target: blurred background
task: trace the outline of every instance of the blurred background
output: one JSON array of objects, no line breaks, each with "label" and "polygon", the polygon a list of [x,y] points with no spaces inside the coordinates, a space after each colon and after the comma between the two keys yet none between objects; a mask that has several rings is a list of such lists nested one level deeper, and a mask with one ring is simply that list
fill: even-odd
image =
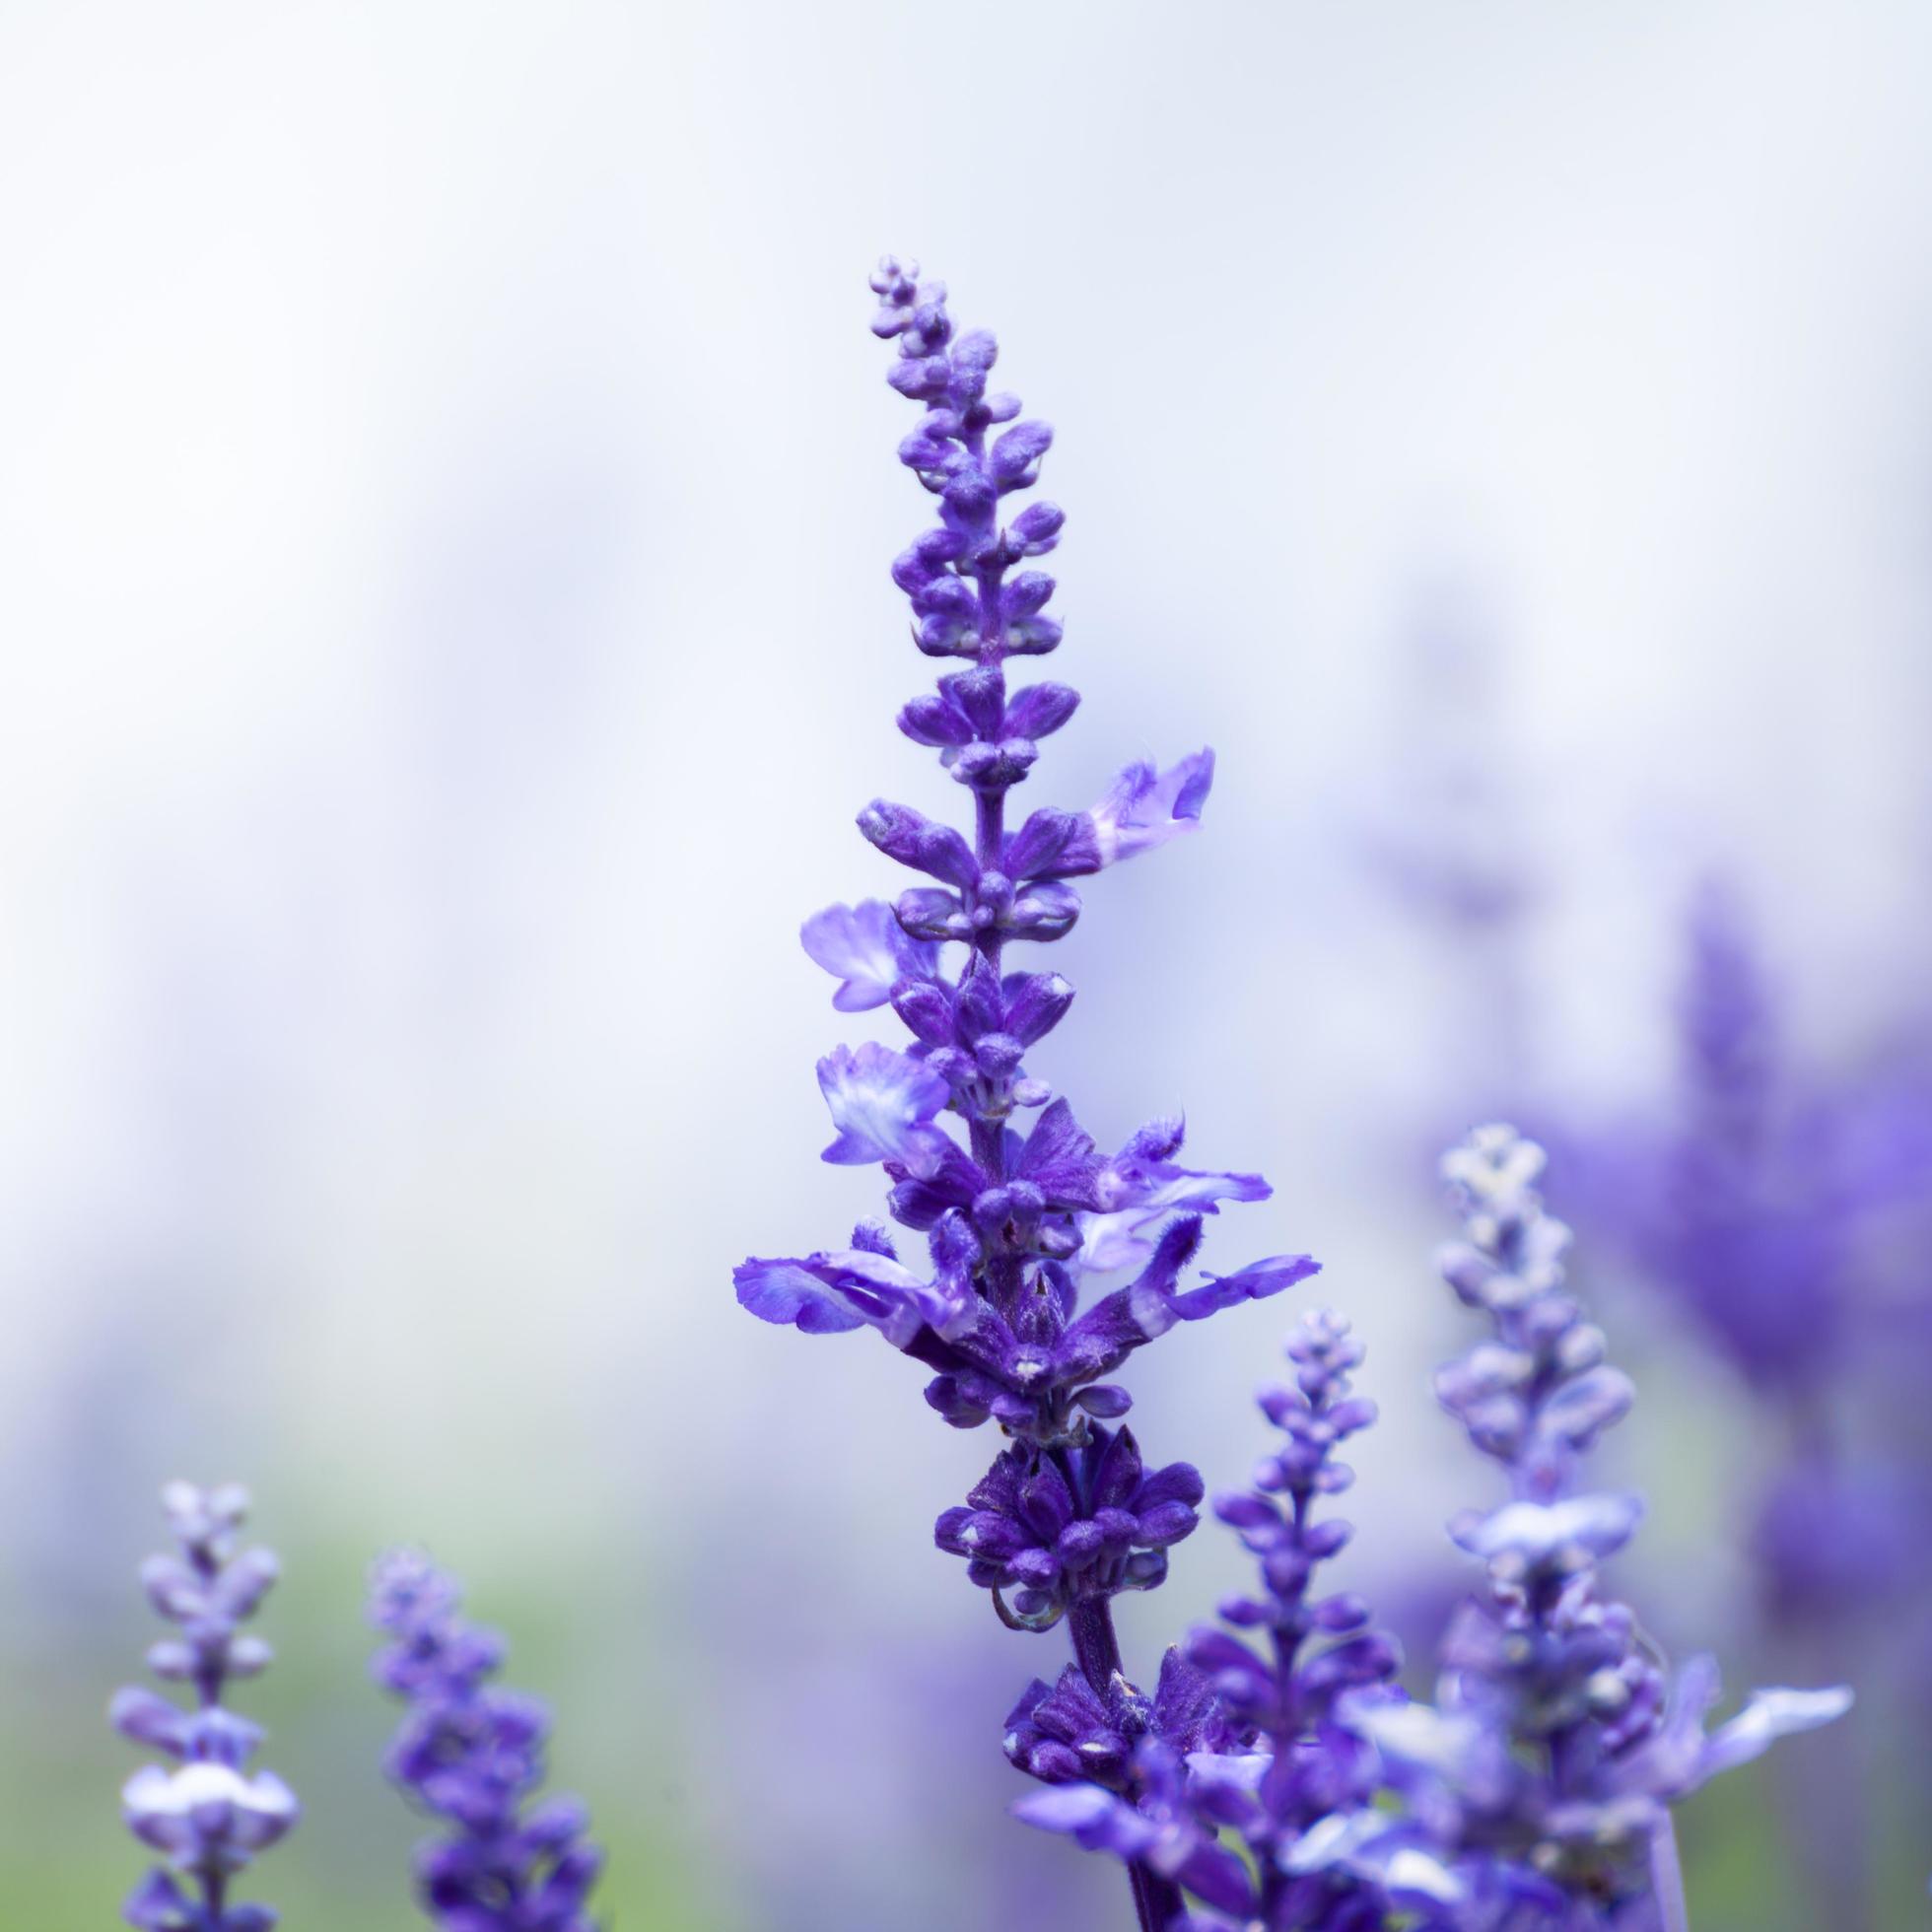
[{"label": "blurred background", "polygon": [[[133,1580],[167,1477],[247,1480],[287,1576],[263,1617],[279,1665],[241,1696],[309,1813],[250,1889],[302,1926],[403,1932],[412,1821],[373,1768],[393,1717],[365,1677],[362,1572],[386,1543],[426,1542],[557,1711],[556,1775],[595,1812],[616,1928],[1111,1927],[1126,1911],[1115,1872],[1008,1822],[1000,1719],[1060,1642],[1005,1633],[929,1533],[994,1446],[937,1424],[910,1368],[865,1335],[804,1340],[736,1309],[731,1265],[833,1243],[877,1200],[870,1174],[824,1166],[814,1058],[884,1030],[838,1013],[794,936],[805,914],[898,885],[850,821],[875,793],[950,813],[959,795],[890,716],[926,680],[885,565],[925,520],[863,279],[882,247],[918,255],[1003,343],[1003,376],[1060,430],[1044,489],[1067,508],[1060,674],[1088,695],[1028,791],[1080,806],[1128,757],[1218,748],[1204,835],[1102,880],[1056,961],[1082,991],[1041,1069],[1106,1144],[1183,1105],[1200,1164],[1263,1169],[1277,1191],[1213,1227],[1213,1262],[1307,1248],[1365,1338],[1384,1421],[1359,1456],[1354,1575],[1422,1638],[1460,1582],[1440,1522],[1492,1492],[1427,1385],[1470,1329],[1434,1276],[1437,1146],[1498,1109],[1548,1136],[1587,1292],[1643,1394],[1606,1460],[1653,1495],[1652,1523],[1616,1577],[1673,1648],[1715,1650],[1730,1683],[1853,1681],[1855,1717],[1694,1800],[1682,1823],[1697,1924],[1771,1932],[1921,1922],[1928,1814],[1926,1171],[1931,1168],[1932,551],[1932,14],[1914,5],[10,5],[0,12],[0,619],[9,676],[0,760],[0,1897],[23,1927],[105,1926],[143,1866],[115,1812],[135,1756],[101,1717],[154,1631]],[[1251,1404],[1295,1307],[1230,1313],[1145,1358],[1137,1427],[1149,1452],[1238,1482],[1265,1432]],[[1137,1670],[1234,1582],[1240,1554],[1209,1526],[1126,1621]]]}]

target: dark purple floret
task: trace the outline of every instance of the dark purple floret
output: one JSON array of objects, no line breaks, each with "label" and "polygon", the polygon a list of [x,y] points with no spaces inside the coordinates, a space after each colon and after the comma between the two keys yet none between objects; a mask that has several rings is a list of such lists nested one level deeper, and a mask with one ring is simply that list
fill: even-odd
[{"label": "dark purple floret", "polygon": [[1013,1765],[1047,1784],[1091,1781],[1118,1792],[1128,1789],[1137,1746],[1150,1735],[1181,1755],[1232,1750],[1244,1734],[1231,1724],[1208,1678],[1185,1659],[1177,1648],[1164,1654],[1154,1695],[1150,1699],[1117,1672],[1102,1691],[1095,1690],[1076,1666],[1069,1666],[1053,1686],[1035,1678],[1007,1717],[1003,1746]]},{"label": "dark purple floret", "polygon": [[123,1814],[133,1834],[168,1858],[168,1867],[152,1869],[123,1905],[123,1916],[142,1932],[268,1932],[278,1915],[266,1905],[234,1902],[229,1896],[236,1876],[296,1824],[300,1807],[290,1789],[270,1771],[249,1773],[246,1765],[264,1737],[259,1728],[223,1706],[229,1683],[260,1674],[272,1657],[265,1641],[242,1631],[279,1576],[276,1559],[266,1549],[238,1547],[249,1497],[238,1484],[206,1489],[174,1482],[162,1494],[178,1552],[150,1556],[140,1572],[151,1605],[180,1632],[152,1646],[147,1661],[158,1678],[190,1688],[195,1701],[186,1707],[144,1688],[123,1689],[113,1698],[109,1718],[123,1735],[172,1760],[172,1767],[150,1763],[123,1788]]},{"label": "dark purple floret", "polygon": [[601,1867],[601,1853],[587,1840],[588,1816],[574,1798],[538,1799],[550,1720],[544,1704],[489,1683],[506,1656],[503,1638],[464,1620],[455,1582],[414,1552],[395,1552],[380,1560],[372,1579],[369,1619],[389,1639],[372,1662],[376,1680],[411,1706],[391,1744],[385,1766],[393,1782],[445,1828],[416,1850],[417,1898],[426,1916],[448,1932],[595,1932],[587,1901]]},{"label": "dark purple floret", "polygon": [[969,1580],[993,1593],[1003,1622],[1044,1630],[1079,1602],[1156,1586],[1166,1577],[1168,1549],[1195,1530],[1204,1487],[1197,1470],[1182,1462],[1145,1475],[1132,1432],[1095,1427],[1076,1459],[1059,1459],[1028,1444],[1005,1451],[968,1497],[967,1505],[946,1511],[934,1525],[937,1547],[967,1559]]}]

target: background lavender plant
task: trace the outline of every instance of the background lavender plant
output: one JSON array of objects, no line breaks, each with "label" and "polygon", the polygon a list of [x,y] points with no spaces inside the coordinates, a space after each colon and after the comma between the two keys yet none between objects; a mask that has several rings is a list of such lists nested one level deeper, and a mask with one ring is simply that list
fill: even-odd
[{"label": "background lavender plant", "polygon": [[[1222,1605],[1225,1622],[1269,1633],[1262,1653],[1222,1630],[1197,1630],[1187,1645],[1190,1695],[1136,1707],[1123,1692],[1104,1716],[1037,1683],[1015,1716],[1015,1761],[1054,1787],[1014,1806],[1026,1821],[1172,1876],[1202,1903],[1174,1921],[1196,1928],[1375,1932],[1394,1924],[1452,1932],[1583,1932],[1592,1927],[1689,1925],[1670,1808],[1712,1776],[1758,1756],[1779,1736],[1828,1722],[1850,1706],[1849,1690],[1763,1690],[1708,1737],[1703,1722],[1719,1691],[1714,1665],[1700,1656],[1670,1678],[1655,1643],[1600,1583],[1599,1564],[1627,1541],[1642,1510],[1638,1497],[1582,1489],[1580,1459],[1631,1402],[1629,1381],[1604,1362],[1604,1339],[1561,1288],[1567,1229],[1544,1212],[1534,1187],[1544,1154],[1506,1126],[1480,1130],[1443,1161],[1463,1207],[1466,1238],[1444,1252],[1443,1273],[1462,1300],[1490,1314],[1496,1331],[1438,1376],[1440,1400],[1510,1479],[1510,1500],[1451,1524],[1454,1541],[1485,1562],[1486,1580],[1444,1634],[1437,1704],[1416,1703],[1391,1685],[1400,1654],[1356,1595],[1308,1596],[1313,1569],[1348,1541],[1346,1523],[1310,1518],[1312,1499],[1347,1486],[1351,1474],[1331,1451],[1374,1417],[1346,1382],[1362,1353],[1335,1315],[1309,1318],[1290,1345],[1297,1387],[1265,1392],[1262,1405],[1288,1442],[1258,1468],[1255,1490],[1216,1504],[1259,1559],[1264,1592]],[[1249,1848],[1243,1861],[1218,1841],[1231,1828]]]},{"label": "background lavender plant", "polygon": [[1633,1611],[1603,1588],[1599,1566],[1627,1543],[1643,1511],[1638,1495],[1585,1488],[1582,1459],[1628,1411],[1634,1389],[1606,1359],[1605,1337],[1563,1287],[1569,1229],[1545,1211],[1537,1188],[1544,1151],[1506,1126],[1480,1129],[1442,1163],[1463,1211],[1463,1238],[1444,1249],[1440,1269],[1459,1298],[1490,1319],[1493,1334],[1440,1371],[1436,1393],[1478,1449],[1505,1471],[1510,1499],[1451,1523],[1453,1540],[1485,1564],[1487,1586],[1460,1611],[1443,1639],[1437,1707],[1362,1703],[1354,1712],[1398,1786],[1440,1840],[1471,1907],[1467,1923],[1688,1925],[1670,1807],[1714,1775],[1756,1757],[1779,1736],[1826,1723],[1850,1707],[1850,1690],[1759,1690],[1740,1714],[1706,1737],[1703,1720],[1719,1694],[1715,1664],[1700,1655],[1672,1675]]},{"label": "background lavender plant", "polygon": [[1840,1391],[1853,1382],[1879,1396],[1891,1381],[1887,1365],[1919,1352],[1932,1335],[1932,1307],[1913,1255],[1925,1185],[1932,1176],[1932,1078],[1915,1040],[1893,1041],[1867,1064],[1828,1074],[1794,1055],[1771,969],[1736,887],[1712,877],[1693,895],[1685,929],[1686,958],[1676,1009],[1678,1075],[1675,1093],[1636,1118],[1573,1130],[1589,1223],[1686,1315],[1770,1415],[1783,1450],[1752,1500],[1760,1601],[1768,1622],[1789,1634],[1838,1636],[1916,1587],[1932,1519],[1932,1484],[1913,1462],[1888,1463],[1869,1404],[1844,1404]]},{"label": "background lavender plant", "polygon": [[581,1802],[563,1795],[532,1803],[542,1783],[549,1714],[538,1700],[491,1685],[507,1651],[502,1637],[463,1619],[457,1584],[417,1552],[399,1550],[380,1560],[372,1578],[369,1619],[389,1639],[372,1663],[377,1681],[410,1704],[387,1755],[386,1769],[397,1786],[444,1825],[443,1833],[420,1844],[415,1861],[418,1896],[425,1915],[448,1932],[596,1932],[587,1902],[601,1866],[601,1852],[586,1838],[588,1817]]},{"label": "background lavender plant", "polygon": [[[1916,1258],[1932,1162],[1932,1079],[1916,1028],[1893,1021],[1879,1047],[1841,1067],[1820,1067],[1794,1049],[1788,1004],[1737,883],[1707,876],[1690,899],[1674,1020],[1675,1084],[1619,1118],[1572,1120],[1558,1128],[1581,1182],[1581,1221],[1744,1388],[1763,1418],[1764,1449],[1745,1472],[1734,1506],[1748,1526],[1750,1619],[1739,1634],[1775,1665],[1801,1672],[1830,1669],[1830,1659],[1859,1656],[1867,1682],[1923,1706],[1932,1652],[1901,1633],[1899,1612],[1924,1592],[1932,1527],[1932,1477],[1917,1437],[1914,1364],[1932,1334],[1932,1307]],[[1851,1918],[1867,1915],[1863,1876],[1884,1781],[1863,1739],[1806,1761],[1783,1786],[1793,1841],[1805,1850],[1818,1891]]]},{"label": "background lavender plant", "polygon": [[255,1855],[284,1836],[300,1816],[296,1797],[273,1772],[246,1769],[264,1733],[225,1705],[230,1683],[258,1675],[272,1658],[267,1643],[242,1629],[278,1576],[277,1560],[264,1547],[237,1548],[248,1507],[247,1492],[234,1484],[207,1490],[175,1482],[163,1491],[163,1505],[178,1552],[153,1555],[142,1566],[142,1583],[156,1613],[177,1626],[179,1634],[153,1644],[147,1662],[158,1678],[189,1689],[194,1701],[187,1707],[144,1688],[124,1688],[112,1699],[110,1721],[128,1738],[174,1760],[172,1767],[147,1764],[123,1788],[123,1815],[134,1835],[166,1856],[170,1869],[154,1868],[125,1902],[124,1917],[142,1932],[266,1932],[279,1918],[267,1905],[235,1902],[230,1888]]}]

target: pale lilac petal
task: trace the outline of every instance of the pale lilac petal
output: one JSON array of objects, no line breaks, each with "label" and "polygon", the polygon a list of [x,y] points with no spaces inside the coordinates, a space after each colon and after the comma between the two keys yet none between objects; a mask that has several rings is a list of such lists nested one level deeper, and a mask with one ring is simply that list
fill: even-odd
[{"label": "pale lilac petal", "polygon": [[1037,1828],[1070,1835],[1085,1849],[1108,1851],[1126,1860],[1139,1857],[1151,1847],[1159,1835],[1155,1828],[1116,1795],[1092,1784],[1067,1784],[1049,1788],[1020,1799],[1010,1807],[1013,1816]]},{"label": "pale lilac petal", "polygon": [[1083,1240],[1078,1262],[1083,1269],[1100,1274],[1144,1263],[1153,1253],[1159,1223],[1176,1210],[1214,1214],[1217,1201],[1253,1202],[1269,1198],[1273,1188],[1260,1175],[1194,1170],[1165,1162],[1108,1163],[1096,1184],[1104,1210],[1077,1216]]},{"label": "pale lilac petal", "polygon": [[1263,1299],[1280,1292],[1320,1272],[1320,1264],[1305,1256],[1275,1256],[1226,1276],[1208,1275],[1202,1286],[1175,1293],[1170,1299],[1174,1311],[1183,1321],[1200,1320],[1244,1301]]},{"label": "pale lilac petal", "polygon": [[1082,1270],[1094,1273],[1109,1273],[1143,1263],[1152,1253],[1154,1242],[1140,1233],[1147,1217],[1138,1210],[1124,1210],[1106,1213],[1081,1213],[1076,1217],[1083,1242],[1077,1259]]},{"label": "pale lilac petal", "polygon": [[1524,1500],[1510,1502],[1484,1516],[1463,1517],[1450,1527],[1453,1538],[1466,1551],[1488,1559],[1511,1555],[1534,1566],[1544,1564],[1566,1550],[1580,1551],[1599,1558],[1612,1554],[1629,1540],[1643,1514],[1642,1498],[1632,1493],[1600,1493],[1571,1497],[1548,1504]]},{"label": "pale lilac petal", "polygon": [[1851,1688],[1839,1686],[1815,1690],[1771,1688],[1755,1690],[1743,1710],[1713,1733],[1706,1742],[1698,1768],[1703,1779],[1756,1759],[1780,1737],[1816,1728],[1842,1716],[1854,1703]]},{"label": "pale lilac petal", "polygon": [[1196,829],[1212,780],[1213,753],[1206,748],[1160,773],[1144,761],[1126,768],[1116,779],[1107,795],[1090,813],[1102,865],[1129,858]]},{"label": "pale lilac petal", "polygon": [[1144,1217],[1182,1208],[1213,1212],[1213,1204],[1222,1200],[1253,1202],[1269,1198],[1273,1189],[1261,1175],[1191,1169],[1169,1161],[1110,1161],[1103,1169],[1097,1186],[1104,1210],[1138,1209]]},{"label": "pale lilac petal", "polygon": [[862,1164],[889,1159],[901,1160],[917,1175],[933,1173],[948,1141],[944,1135],[927,1125],[950,1098],[945,1080],[921,1060],[870,1042],[855,1050],[840,1046],[818,1063],[818,1079],[839,1137],[821,1155],[834,1164]]},{"label": "pale lilac petal", "polygon": [[739,1304],[764,1321],[796,1327],[805,1334],[843,1333],[867,1324],[878,1329],[897,1346],[904,1346],[918,1330],[938,1290],[890,1258],[861,1249],[801,1258],[749,1259],[733,1272]]},{"label": "pale lilac petal", "polygon": [[1493,1742],[1479,1719],[1464,1713],[1446,1713],[1429,1704],[1379,1693],[1370,1693],[1345,1699],[1341,1715],[1348,1728],[1374,1746],[1384,1759],[1409,1770],[1421,1771],[1458,1789],[1471,1783],[1491,1756]]},{"label": "pale lilac petal", "polygon": [[864,1325],[866,1319],[835,1285],[822,1279],[804,1261],[780,1258],[751,1258],[732,1271],[737,1299],[746,1310],[770,1324],[794,1326],[807,1335],[846,1332]]},{"label": "pale lilac petal", "polygon": [[842,982],[833,999],[834,1007],[843,1011],[866,1010],[887,1003],[893,987],[903,979],[931,976],[936,964],[937,948],[932,942],[909,938],[888,904],[870,899],[853,907],[834,904],[806,921],[799,934],[805,951],[816,964]]}]

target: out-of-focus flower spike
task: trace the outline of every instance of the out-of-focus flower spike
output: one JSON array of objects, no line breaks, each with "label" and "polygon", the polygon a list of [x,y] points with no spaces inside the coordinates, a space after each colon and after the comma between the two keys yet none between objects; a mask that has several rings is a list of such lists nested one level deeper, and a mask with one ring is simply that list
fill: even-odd
[{"label": "out-of-focus flower spike", "polygon": [[158,1615],[182,1626],[182,1639],[155,1646],[149,1661],[167,1681],[191,1683],[197,1702],[185,1708],[141,1688],[122,1689],[111,1701],[109,1720],[126,1738],[174,1760],[173,1768],[147,1764],[128,1781],[122,1792],[123,1819],[137,1839],[165,1856],[169,1869],[152,1869],[122,1907],[125,1920],[145,1932],[265,1932],[277,1919],[267,1906],[235,1902],[230,1895],[236,1877],[290,1830],[301,1815],[297,1797],[273,1772],[247,1770],[263,1735],[258,1727],[224,1707],[229,1681],[256,1673],[267,1660],[266,1646],[238,1629],[259,1607],[279,1572],[271,1552],[237,1548],[250,1499],[236,1484],[208,1489],[173,1482],[163,1492],[164,1508],[179,1553],[149,1558],[142,1566],[143,1585]]},{"label": "out-of-focus flower spike", "polygon": [[550,1719],[545,1705],[489,1683],[505,1656],[502,1639],[465,1622],[456,1583],[416,1551],[396,1551],[380,1559],[372,1575],[368,1619],[386,1640],[371,1664],[375,1679],[409,1704],[386,1757],[390,1779],[442,1827],[439,1834],[419,1844],[415,1856],[418,1902],[426,1918],[447,1932],[597,1932],[586,1906],[603,1859],[587,1836],[588,1815],[574,1798],[539,1799]]}]

